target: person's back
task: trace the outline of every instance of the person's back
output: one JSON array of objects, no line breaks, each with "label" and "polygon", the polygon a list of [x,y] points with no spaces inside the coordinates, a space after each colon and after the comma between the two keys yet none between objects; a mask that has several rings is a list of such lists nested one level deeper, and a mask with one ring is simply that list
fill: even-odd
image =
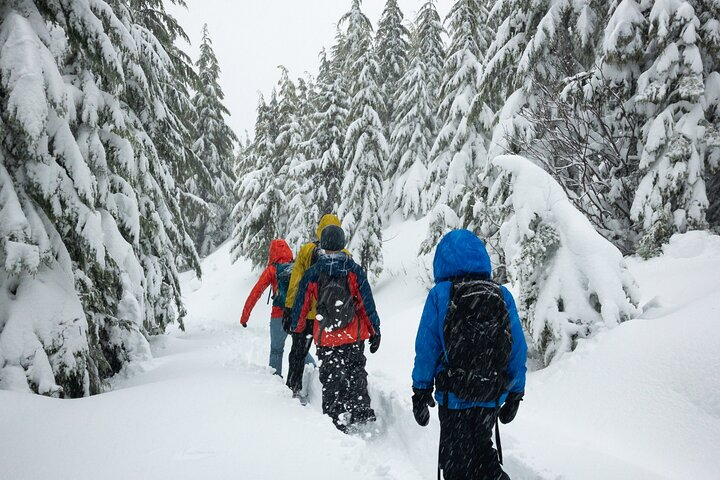
[{"label": "person's back", "polygon": [[[288,311],[292,309],[300,282],[306,272],[317,260],[319,243],[322,232],[326,227],[331,225],[341,227],[340,219],[335,214],[326,214],[320,220],[317,229],[317,241],[308,242],[301,247],[295,260],[288,289],[285,306]],[[314,304],[307,313],[307,319],[315,320],[315,311]]]},{"label": "person's back", "polygon": [[318,307],[313,329],[313,337],[316,343],[318,356],[321,360],[320,379],[323,386],[323,412],[329,415],[340,430],[347,431],[350,426],[375,421],[375,414],[371,407],[367,387],[367,374],[365,370],[364,341],[369,339],[371,354],[378,350],[380,339],[380,323],[368,281],[363,269],[344,252],[344,233],[340,227],[330,225],[322,232],[321,243],[322,249],[316,263],[307,270],[300,284],[292,312],[293,327],[295,332],[306,332],[307,314],[314,304]]},{"label": "person's back", "polygon": [[[317,346],[339,346],[366,340],[379,328],[375,306],[365,272],[352,258],[342,251],[329,253],[321,253],[316,264],[306,271],[298,290],[298,299],[304,299],[304,302],[296,302],[292,314],[293,320],[297,319],[291,328],[295,331],[301,331],[305,329],[308,310],[316,306],[316,321],[312,332]],[[344,319],[331,318],[334,316],[345,317],[350,304],[353,313]]]},{"label": "person's back", "polygon": [[323,230],[329,226],[340,226],[341,222],[337,216],[332,214],[326,214],[320,220],[317,230],[317,241],[307,243],[301,247],[295,260],[288,288],[283,319],[283,327],[285,331],[292,334],[292,346],[289,358],[289,368],[286,385],[293,391],[293,396],[300,398],[304,403],[303,384],[304,361],[308,356],[312,341],[308,336],[312,333],[316,314],[314,301],[305,315],[306,323],[306,331],[300,332],[292,332],[290,327],[291,321],[291,312],[298,292],[298,288],[305,273],[317,260],[321,235]]},{"label": "person's back", "polygon": [[505,423],[512,420],[524,393],[527,349],[513,297],[507,289],[492,282],[490,260],[483,242],[469,230],[456,230],[447,234],[438,245],[434,260],[435,285],[428,295],[416,338],[416,354],[413,372],[413,412],[418,423],[424,427],[429,421],[428,406],[434,406],[435,400],[440,404],[440,465],[446,479],[499,479],[508,478],[502,469],[492,442],[492,429],[498,417]]},{"label": "person's back", "polygon": [[247,327],[251,312],[265,290],[270,286],[273,296],[273,304],[270,323],[271,339],[271,345],[269,363],[277,375],[282,375],[282,359],[286,335],[282,328],[282,319],[284,311],[285,296],[289,283],[289,274],[292,268],[293,256],[292,252],[285,240],[277,239],[271,241],[269,248],[269,257],[267,266],[249,294],[243,309],[240,322],[243,327]]}]

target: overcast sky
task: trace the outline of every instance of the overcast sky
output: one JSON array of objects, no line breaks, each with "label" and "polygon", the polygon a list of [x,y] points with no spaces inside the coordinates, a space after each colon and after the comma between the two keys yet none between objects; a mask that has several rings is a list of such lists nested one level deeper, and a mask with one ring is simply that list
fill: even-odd
[{"label": "overcast sky", "polygon": [[[168,9],[180,22],[190,37],[193,44],[185,49],[196,61],[203,23],[207,23],[213,43],[222,71],[220,80],[226,97],[225,103],[232,115],[228,122],[239,135],[246,130],[253,135],[258,90],[267,95],[279,78],[278,65],[286,65],[293,77],[301,76],[306,70],[315,76],[318,66],[318,54],[322,48],[333,46],[336,22],[350,8],[351,0],[187,0],[188,10],[169,4]],[[363,0],[363,10],[375,25],[379,19],[386,0]],[[425,0],[398,0],[406,18],[414,18],[416,12]],[[454,0],[437,0],[439,14],[444,18]]]}]

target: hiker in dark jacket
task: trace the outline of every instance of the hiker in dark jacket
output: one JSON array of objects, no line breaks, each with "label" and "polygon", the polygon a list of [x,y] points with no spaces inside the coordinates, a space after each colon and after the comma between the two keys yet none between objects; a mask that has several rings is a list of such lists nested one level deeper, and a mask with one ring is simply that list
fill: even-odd
[{"label": "hiker in dark jacket", "polygon": [[482,241],[469,230],[456,230],[447,234],[438,245],[434,260],[435,285],[428,295],[416,338],[416,353],[413,373],[413,412],[418,424],[425,426],[429,421],[429,408],[438,403],[441,429],[440,440],[439,466],[446,480],[497,480],[510,479],[501,467],[501,457],[493,447],[492,430],[498,419],[503,423],[512,422],[524,394],[526,369],[527,347],[513,297],[507,289],[492,282],[490,259]]},{"label": "hiker in dark jacket", "polygon": [[286,297],[283,319],[283,327],[288,334],[292,333],[292,345],[288,360],[287,386],[293,391],[293,397],[299,398],[302,403],[306,403],[306,396],[302,394],[304,366],[303,360],[310,356],[309,351],[312,344],[311,334],[313,330],[315,321],[315,305],[311,306],[306,315],[305,330],[299,333],[291,331],[291,312],[298,292],[298,288],[305,273],[317,260],[317,253],[322,232],[327,226],[333,225],[339,227],[341,223],[339,218],[333,214],[326,214],[320,219],[317,229],[317,241],[306,243],[300,249],[294,263]]},{"label": "hiker in dark jacket", "polygon": [[316,263],[306,271],[301,281],[292,311],[292,328],[296,333],[305,331],[308,311],[316,305],[316,315],[312,333],[320,361],[320,380],[323,385],[322,400],[323,412],[329,415],[338,429],[346,433],[352,426],[374,421],[376,416],[371,408],[367,385],[366,359],[364,353],[364,341],[370,339],[370,353],[376,353],[380,343],[380,324],[369,284],[364,271],[348,254],[342,251],[345,245],[344,232],[339,226],[330,225],[321,232],[320,250]]},{"label": "hiker in dark jacket", "polygon": [[[253,309],[265,290],[270,286],[273,296],[273,304],[270,322],[270,349],[269,364],[274,370],[277,375],[282,376],[282,360],[287,333],[282,329],[282,320],[285,303],[285,294],[289,283],[290,273],[293,266],[293,253],[284,239],[271,240],[269,251],[269,257],[267,266],[262,273],[248,296],[243,309],[240,321],[241,325],[246,328],[251,313]],[[308,355],[305,363],[313,363],[313,359]]]}]

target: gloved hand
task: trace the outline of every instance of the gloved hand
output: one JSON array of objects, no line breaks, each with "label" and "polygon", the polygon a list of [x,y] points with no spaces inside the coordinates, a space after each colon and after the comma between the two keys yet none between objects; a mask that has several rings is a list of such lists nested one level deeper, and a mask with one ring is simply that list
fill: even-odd
[{"label": "gloved hand", "polygon": [[282,323],[282,327],[284,331],[288,334],[292,333],[291,329],[292,321],[292,316],[291,314],[292,310],[288,308],[285,308],[283,314]]},{"label": "gloved hand", "polygon": [[414,395],[412,396],[413,408],[413,414],[417,423],[423,427],[428,425],[430,416],[428,407],[435,407],[435,402],[432,395],[433,391],[432,388],[428,389],[419,389],[413,388]]},{"label": "gloved hand", "polygon": [[247,321],[242,321],[241,319],[240,323],[243,328],[247,328]]},{"label": "gloved hand", "polygon": [[515,417],[518,411],[519,405],[523,398],[525,392],[510,392],[505,402],[501,408],[498,417],[501,423],[506,424],[511,422]]},{"label": "gloved hand", "polygon": [[370,352],[370,353],[374,354],[379,348],[381,340],[381,335],[379,334],[375,334],[369,338]]}]

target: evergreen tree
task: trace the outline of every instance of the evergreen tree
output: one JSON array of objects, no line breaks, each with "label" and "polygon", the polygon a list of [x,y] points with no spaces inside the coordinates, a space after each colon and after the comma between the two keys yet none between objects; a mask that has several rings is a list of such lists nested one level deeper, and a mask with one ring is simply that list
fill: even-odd
[{"label": "evergreen tree", "polygon": [[283,225],[285,195],[282,187],[284,182],[280,175],[284,162],[280,162],[275,154],[276,142],[279,131],[277,122],[279,111],[276,93],[274,89],[269,104],[260,96],[257,111],[257,119],[255,127],[255,137],[249,149],[247,163],[252,169],[237,181],[237,190],[239,200],[232,213],[235,226],[231,251],[234,261],[242,255],[251,260],[256,268],[266,264],[269,245],[272,240],[281,236]]},{"label": "evergreen tree", "polygon": [[[174,185],[167,163],[160,154],[147,125],[160,124],[170,107],[171,78],[176,72],[170,55],[154,32],[166,30],[167,15],[161,5],[137,19],[127,7],[103,2],[65,4],[16,0],[4,5],[0,29],[0,128],[4,134],[0,140],[0,280],[3,305],[13,306],[0,312],[0,379],[4,385],[50,395],[74,397],[101,392],[104,379],[118,372],[126,362],[150,355],[147,335],[159,333],[184,315],[175,261],[180,256],[197,268],[197,257],[184,227],[174,193]],[[159,22],[156,31],[145,26],[152,20]]]},{"label": "evergreen tree", "polygon": [[716,0],[699,0],[696,7],[697,15],[701,22],[700,47],[705,72],[705,95],[706,107],[705,114],[708,124],[705,128],[705,143],[707,147],[707,189],[708,201],[707,220],[709,224],[716,232],[720,232],[720,19],[720,3]]},{"label": "evergreen tree", "polygon": [[[617,93],[631,86],[632,68],[622,68],[622,63],[630,66],[634,57],[632,37],[634,21],[631,9],[623,8],[609,20],[618,28],[608,28],[608,34],[616,37],[617,42],[605,43],[610,49],[604,61],[596,57],[603,43],[603,27],[612,11],[604,0],[588,0],[574,5],[567,2],[542,2],[531,7],[526,2],[512,1],[494,10],[491,19],[497,30],[495,41],[491,44],[478,98],[485,99],[493,106],[504,103],[493,137],[492,156],[509,151],[526,155],[544,167],[563,187],[575,206],[588,216],[599,231],[626,252],[630,243],[625,237],[632,237],[628,222],[630,195],[629,185],[635,155],[630,133],[635,129],[633,116],[629,116],[624,103],[615,101]],[[594,72],[601,63],[603,68],[597,79],[593,79]],[[618,48],[618,56],[609,52]],[[628,55],[619,52],[626,47]]]},{"label": "evergreen tree", "polygon": [[[211,182],[209,173],[192,148],[195,138],[195,112],[189,92],[198,82],[191,58],[177,46],[178,39],[189,43],[189,39],[177,20],[165,11],[163,0],[131,0],[127,6],[117,7],[124,16],[129,17],[141,28],[130,29],[132,34],[140,44],[147,44],[143,48],[146,53],[158,50],[157,54],[147,54],[138,59],[146,71],[152,71],[159,60],[166,66],[149,81],[141,76],[126,85],[129,92],[142,85],[150,89],[153,102],[147,102],[139,90],[127,95],[127,100],[138,116],[156,149],[158,157],[166,164],[174,180],[172,188],[178,201],[173,203],[179,208],[173,215],[178,215],[185,225],[186,217],[180,209],[181,203],[188,198],[182,187],[182,183],[193,174],[207,183]],[[184,240],[188,254],[178,251],[179,267],[185,269],[198,268],[197,256],[192,239],[189,235]],[[170,0],[175,4],[186,7],[184,0]]]},{"label": "evergreen tree", "polygon": [[[219,83],[220,67],[214,54],[206,23],[203,27],[199,59],[197,63],[199,78],[192,102],[196,116],[196,139],[192,147],[194,152],[205,167],[206,175],[195,174],[186,179],[183,186],[186,193],[182,207],[188,221],[188,228],[193,238],[199,254],[204,257],[229,237],[231,232],[230,213],[237,200],[233,191],[235,180],[233,169],[234,154],[233,149],[238,140],[235,134],[225,122],[225,116],[230,114],[223,104],[224,95]],[[202,208],[193,208],[199,203]]]},{"label": "evergreen tree", "polygon": [[444,53],[442,38],[443,28],[433,0],[428,0],[423,5],[416,19],[416,26],[413,32],[413,48],[409,67],[399,84],[396,108],[395,126],[391,138],[391,152],[387,177],[391,178],[392,194],[391,209],[400,209],[406,218],[424,214],[426,205],[423,199],[429,154],[438,129],[436,116]]},{"label": "evergreen tree", "polygon": [[378,80],[382,85],[384,108],[379,112],[381,120],[386,127],[385,134],[388,139],[393,131],[393,123],[397,115],[396,108],[397,97],[400,93],[399,86],[400,79],[406,72],[410,47],[408,28],[403,25],[404,16],[399,7],[397,0],[387,0],[385,7],[378,25],[376,40],[376,53],[380,68],[380,76]]},{"label": "evergreen tree", "polygon": [[632,207],[632,219],[643,223],[643,234],[637,251],[645,257],[660,253],[660,248],[674,232],[706,227],[705,212],[708,206],[705,182],[707,155],[703,134],[708,123],[705,117],[704,98],[705,92],[703,59],[698,45],[701,23],[694,9],[689,2],[662,2],[656,1],[649,13],[651,42],[646,51],[654,53],[654,62],[639,77],[635,101],[647,120],[642,128],[640,168],[644,175],[640,182]]},{"label": "evergreen tree", "polygon": [[[290,245],[298,248],[310,238],[315,236],[315,227],[319,219],[318,198],[316,192],[317,187],[314,176],[316,165],[315,159],[318,154],[318,147],[312,135],[315,123],[315,87],[312,78],[298,78],[295,90],[295,104],[291,117],[290,123],[281,127],[281,136],[286,135],[290,151],[285,157],[289,161],[286,185],[288,221],[285,236]],[[286,77],[284,82],[290,82]]]},{"label": "evergreen tree", "polygon": [[[476,82],[482,71],[481,61],[490,41],[490,33],[486,28],[487,12],[477,0],[458,0],[453,6],[447,18],[451,40],[444,65],[439,110],[440,129],[431,151],[426,187],[427,193],[426,209],[447,206],[459,214],[466,226],[471,220],[473,206],[486,164],[487,153],[480,120],[488,122],[490,118],[474,119],[469,117],[471,104],[477,93]],[[437,234],[445,229],[441,226],[430,231],[429,244],[434,245],[441,237]],[[447,216],[435,216],[436,221]]]},{"label": "evergreen tree", "polygon": [[248,132],[246,131],[238,138],[238,147],[236,157],[233,166],[233,172],[236,179],[235,186],[237,191],[237,183],[244,175],[252,170],[252,166],[249,159],[251,151],[252,143]]},{"label": "evergreen tree", "polygon": [[341,60],[336,57],[329,61],[323,52],[321,59],[321,66],[318,78],[318,109],[315,129],[312,135],[313,140],[316,146],[315,167],[315,195],[320,215],[337,212],[341,203],[341,192],[346,160],[343,154],[343,148],[347,127],[347,122],[349,98],[341,68]]},{"label": "evergreen tree", "polygon": [[639,291],[620,251],[600,235],[583,215],[572,206],[559,184],[536,165],[524,157],[506,155],[497,157],[493,163],[498,172],[485,204],[489,214],[500,225],[497,243],[504,254],[505,266],[510,281],[517,286],[520,293],[516,299],[521,321],[529,335],[532,347],[546,365],[577,346],[579,340],[633,318],[638,314]]},{"label": "evergreen tree", "polygon": [[360,0],[353,0],[352,9],[344,15],[340,25],[346,25],[345,40],[346,78],[351,80],[351,101],[348,119],[349,125],[344,144],[344,156],[347,162],[346,173],[342,186],[342,201],[339,212],[343,219],[343,225],[350,236],[349,247],[357,253],[362,267],[378,276],[382,269],[382,216],[381,207],[383,192],[382,185],[388,149],[378,111],[383,108],[383,97],[377,81],[381,74],[374,49],[371,24],[360,8]]}]

